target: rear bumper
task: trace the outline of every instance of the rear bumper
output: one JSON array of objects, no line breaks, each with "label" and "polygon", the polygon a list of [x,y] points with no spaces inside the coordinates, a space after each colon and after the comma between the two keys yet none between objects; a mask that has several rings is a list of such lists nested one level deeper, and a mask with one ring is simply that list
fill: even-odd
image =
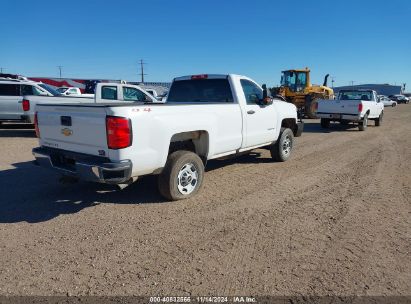
[{"label": "rear bumper", "polygon": [[111,162],[108,158],[93,156],[73,152],[49,148],[40,147],[32,149],[32,152],[38,165],[46,168],[53,169],[65,175],[76,177],[80,179],[95,182],[110,184],[119,184],[127,182],[131,178],[132,164],[130,160],[126,160],[118,163]]},{"label": "rear bumper", "polygon": [[27,123],[31,123],[29,116],[25,115],[20,115],[18,116],[13,116],[15,117],[10,116],[0,117],[0,122],[9,122],[13,123],[16,122]]},{"label": "rear bumper", "polygon": [[317,118],[323,118],[328,119],[334,121],[346,120],[351,121],[359,121],[363,118],[357,113],[358,114],[340,113],[333,113],[317,112],[316,115]]},{"label": "rear bumper", "polygon": [[301,136],[304,129],[304,122],[297,122],[297,130],[295,136],[296,137],[297,137]]}]

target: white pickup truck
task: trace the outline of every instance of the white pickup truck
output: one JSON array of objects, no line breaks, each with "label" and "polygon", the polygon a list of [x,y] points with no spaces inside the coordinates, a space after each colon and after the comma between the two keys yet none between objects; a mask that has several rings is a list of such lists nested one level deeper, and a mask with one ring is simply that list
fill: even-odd
[{"label": "white pickup truck", "polygon": [[324,128],[329,128],[332,121],[341,123],[342,124],[348,124],[351,122],[358,124],[359,130],[363,131],[367,128],[368,120],[374,120],[376,126],[382,125],[384,105],[379,99],[376,92],[373,90],[356,90],[342,90],[340,91],[336,100],[319,101],[316,106],[316,117],[321,118],[321,126]]},{"label": "white pickup truck", "polygon": [[70,96],[84,97],[88,97],[93,98],[94,96],[94,94],[83,94],[79,88],[75,87],[60,87],[56,89],[61,95]]},{"label": "white pickup truck", "polygon": [[44,104],[38,105],[36,113],[36,131],[39,138],[40,147],[32,149],[38,165],[56,169],[64,174],[86,180],[117,185],[121,188],[135,181],[140,176],[151,174],[159,174],[159,189],[161,194],[168,199],[173,200],[184,199],[197,193],[201,186],[204,176],[204,166],[208,160],[235,155],[261,147],[270,149],[273,160],[284,161],[289,158],[294,144],[294,136],[300,136],[304,125],[297,120],[297,110],[294,105],[267,97],[267,91],[246,76],[231,75],[201,75],[187,76],[174,79],[166,103],[155,103],[123,104],[119,103],[66,105]]},{"label": "white pickup truck", "polygon": [[93,94],[94,98],[90,97],[81,96],[24,96],[21,105],[24,114],[23,115],[26,121],[30,123],[34,123],[34,117],[36,105],[42,103],[51,103],[55,104],[66,103],[95,103],[118,102],[129,104],[135,102],[160,102],[140,87],[135,85],[119,83],[98,83],[96,86],[96,94]]}]

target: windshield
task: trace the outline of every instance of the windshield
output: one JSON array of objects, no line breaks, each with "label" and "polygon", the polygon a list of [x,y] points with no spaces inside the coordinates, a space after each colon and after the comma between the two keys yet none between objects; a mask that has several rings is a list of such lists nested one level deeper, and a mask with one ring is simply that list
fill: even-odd
[{"label": "windshield", "polygon": [[168,95],[167,102],[209,102],[216,103],[214,102],[228,103],[233,102],[233,98],[230,85],[227,79],[195,79],[189,80],[174,81],[171,87]]},{"label": "windshield", "polygon": [[295,92],[304,90],[307,84],[307,76],[306,72],[305,72],[284,71],[282,76],[281,79],[281,85],[285,87],[289,87],[292,91],[296,91]]},{"label": "windshield", "polygon": [[372,91],[341,91],[339,94],[339,98],[337,99],[344,100],[356,100],[356,101],[360,100],[369,101],[373,100],[373,95]]},{"label": "windshield", "polygon": [[54,96],[57,96],[61,94],[56,90],[50,86],[46,84],[42,83],[40,84],[39,85],[39,86],[46,90]]}]

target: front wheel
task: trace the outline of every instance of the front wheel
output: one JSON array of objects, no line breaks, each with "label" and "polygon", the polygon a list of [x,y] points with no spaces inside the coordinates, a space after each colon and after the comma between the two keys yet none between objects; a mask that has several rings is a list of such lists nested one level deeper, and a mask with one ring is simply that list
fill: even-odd
[{"label": "front wheel", "polygon": [[292,130],[288,128],[284,128],[280,133],[279,137],[277,141],[274,145],[272,145],[270,150],[271,156],[275,161],[283,162],[288,160],[290,158],[294,142],[294,136]]},{"label": "front wheel", "polygon": [[188,198],[194,196],[199,190],[201,188],[204,175],[204,164],[200,157],[196,154],[189,151],[182,150],[171,153],[169,156],[165,166],[158,179],[158,186],[160,194],[164,197],[170,200],[179,200]]},{"label": "front wheel", "polygon": [[365,114],[362,121],[359,122],[359,130],[361,131],[365,131],[367,127],[368,121],[368,114]]},{"label": "front wheel", "polygon": [[380,116],[376,119],[375,120],[375,126],[380,126],[382,124],[383,120],[383,112],[381,112]]}]

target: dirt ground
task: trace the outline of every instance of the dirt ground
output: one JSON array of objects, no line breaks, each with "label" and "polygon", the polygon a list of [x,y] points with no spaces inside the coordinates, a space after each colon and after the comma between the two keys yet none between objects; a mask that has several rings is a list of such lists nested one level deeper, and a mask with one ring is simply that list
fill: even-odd
[{"label": "dirt ground", "polygon": [[365,132],[337,125],[326,131],[321,129],[317,120],[307,120],[305,133],[297,141],[292,159],[284,163],[271,162],[268,151],[263,150],[234,160],[209,162],[203,189],[195,198],[177,202],[166,202],[158,194],[154,177],[147,177],[120,192],[106,186],[86,183],[60,184],[55,174],[32,164],[31,149],[38,144],[33,131],[24,126],[4,125],[0,130],[0,295],[278,295],[411,295],[411,172],[411,105],[400,105],[395,108],[386,108],[385,119],[382,127],[374,127],[372,121]]}]

